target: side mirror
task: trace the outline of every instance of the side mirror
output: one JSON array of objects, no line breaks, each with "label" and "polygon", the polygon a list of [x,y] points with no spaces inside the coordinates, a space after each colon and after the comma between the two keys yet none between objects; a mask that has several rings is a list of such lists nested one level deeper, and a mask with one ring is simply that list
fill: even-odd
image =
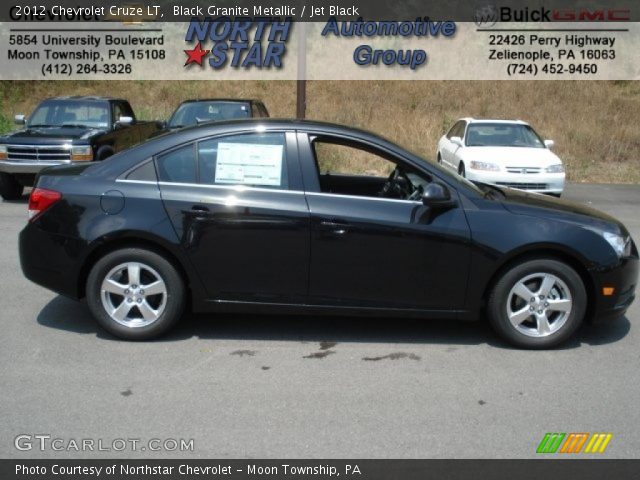
[{"label": "side mirror", "polygon": [[553,140],[547,139],[548,140],[544,140],[544,145],[545,143],[546,148],[551,149],[555,146],[555,142]]},{"label": "side mirror", "polygon": [[14,120],[15,124],[20,125],[25,125],[26,123],[26,118],[24,114],[17,114],[16,116],[15,114]]},{"label": "side mirror", "polygon": [[129,116],[120,116],[117,122],[116,123],[117,126],[127,126],[132,124],[133,122],[133,118]]},{"label": "side mirror", "polygon": [[436,182],[431,182],[425,187],[421,202],[426,206],[434,208],[449,208],[455,206],[456,202],[451,197],[449,189],[443,184]]},{"label": "side mirror", "polygon": [[463,142],[461,137],[456,136],[452,136],[450,140],[451,142],[460,147],[464,146],[463,145]]}]

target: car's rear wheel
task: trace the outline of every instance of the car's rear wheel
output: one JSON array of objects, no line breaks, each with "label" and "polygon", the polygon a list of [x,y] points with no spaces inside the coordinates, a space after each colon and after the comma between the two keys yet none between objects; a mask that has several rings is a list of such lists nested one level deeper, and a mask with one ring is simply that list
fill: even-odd
[{"label": "car's rear wheel", "polygon": [[581,278],[570,266],[560,261],[548,259],[536,259],[517,264],[504,272],[493,288],[488,301],[488,316],[493,327],[499,335],[510,343],[518,347],[543,349],[554,347],[567,340],[576,330],[583,321],[586,310],[586,291]]},{"label": "car's rear wheel", "polygon": [[185,288],[183,280],[173,264],[160,255],[152,251],[139,248],[126,248],[109,253],[94,265],[87,279],[86,292],[88,306],[99,324],[109,332],[121,338],[132,340],[147,340],[161,335],[174,325],[180,318],[184,309],[185,299]]},{"label": "car's rear wheel", "polygon": [[0,196],[5,200],[16,200],[21,198],[24,190],[24,186],[12,175],[4,172],[0,172]]}]

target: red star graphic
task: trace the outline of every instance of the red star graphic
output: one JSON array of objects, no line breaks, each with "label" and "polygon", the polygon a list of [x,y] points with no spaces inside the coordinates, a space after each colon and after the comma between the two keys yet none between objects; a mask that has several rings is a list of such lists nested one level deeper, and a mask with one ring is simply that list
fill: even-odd
[{"label": "red star graphic", "polygon": [[210,53],[210,50],[203,50],[199,41],[198,44],[191,50],[184,50],[184,52],[188,57],[184,65],[186,66],[192,63],[196,63],[201,66],[203,65],[203,57]]}]

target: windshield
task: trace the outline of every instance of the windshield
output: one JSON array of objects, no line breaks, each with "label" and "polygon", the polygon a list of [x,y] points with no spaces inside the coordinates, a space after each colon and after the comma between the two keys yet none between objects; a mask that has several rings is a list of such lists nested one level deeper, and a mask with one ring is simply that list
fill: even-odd
[{"label": "windshield", "polygon": [[521,124],[495,123],[473,123],[468,126],[466,137],[466,146],[471,147],[487,146],[492,147],[516,147],[539,148],[545,148],[544,142],[530,126]]},{"label": "windshield", "polygon": [[27,127],[57,127],[61,126],[78,127],[107,128],[109,124],[109,111],[107,102],[87,101],[74,101],[57,100],[55,101],[47,101],[40,104],[28,119]]},{"label": "windshield", "polygon": [[248,103],[211,101],[211,102],[204,101],[200,102],[190,102],[181,104],[172,116],[169,122],[169,127],[174,128],[187,126],[209,121],[217,121],[246,118],[250,117],[250,109]]}]

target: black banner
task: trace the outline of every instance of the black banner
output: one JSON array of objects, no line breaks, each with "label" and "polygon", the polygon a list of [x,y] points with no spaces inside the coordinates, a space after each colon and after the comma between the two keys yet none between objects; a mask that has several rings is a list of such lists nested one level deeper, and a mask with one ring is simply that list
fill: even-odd
[{"label": "black banner", "polygon": [[23,22],[30,21],[43,22],[104,21],[150,22],[188,21],[193,17],[271,17],[290,18],[296,21],[322,22],[331,17],[341,20],[389,20],[408,21],[427,17],[432,20],[445,20],[480,23],[495,22],[557,22],[566,21],[607,22],[640,21],[638,3],[630,0],[611,2],[603,0],[558,0],[552,3],[542,1],[493,0],[401,1],[391,2],[384,0],[263,0],[257,1],[241,0],[218,2],[203,0],[190,0],[178,2],[165,0],[138,2],[129,2],[121,0],[96,0],[85,2],[74,0],[40,0],[36,2],[8,3],[0,7],[0,21]]},{"label": "black banner", "polygon": [[562,460],[542,458],[526,460],[291,460],[59,460],[0,460],[0,479],[7,480],[19,479],[28,480],[71,480],[99,478],[104,479],[200,479],[223,478],[231,480],[258,479],[317,479],[350,478],[364,480],[392,479],[403,480],[428,480],[432,479],[465,480],[491,479],[496,480],[537,480],[545,478],[600,480],[604,478],[627,479],[640,477],[640,460],[608,460],[580,459]]}]

